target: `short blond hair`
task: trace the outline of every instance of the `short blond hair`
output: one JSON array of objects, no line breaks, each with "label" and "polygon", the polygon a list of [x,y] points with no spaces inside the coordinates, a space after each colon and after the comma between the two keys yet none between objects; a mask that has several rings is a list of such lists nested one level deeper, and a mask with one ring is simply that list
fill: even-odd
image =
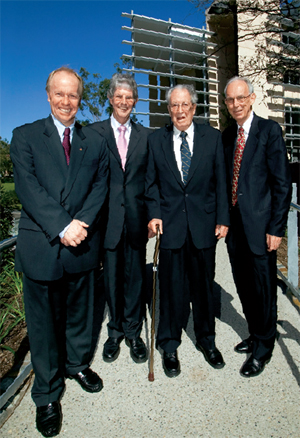
[{"label": "short blond hair", "polygon": [[51,82],[54,75],[59,72],[66,72],[75,75],[79,82],[78,89],[78,93],[81,100],[83,93],[83,81],[80,75],[74,70],[68,67],[63,66],[51,72],[48,77],[46,84],[46,90],[48,94],[50,91]]}]

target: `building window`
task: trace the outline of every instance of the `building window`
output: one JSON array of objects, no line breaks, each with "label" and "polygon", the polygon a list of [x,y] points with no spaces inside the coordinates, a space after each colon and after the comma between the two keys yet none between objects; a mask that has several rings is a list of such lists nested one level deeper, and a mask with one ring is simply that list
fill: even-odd
[{"label": "building window", "polygon": [[286,144],[287,148],[291,161],[300,161],[300,106],[285,106],[285,115],[286,137]]}]

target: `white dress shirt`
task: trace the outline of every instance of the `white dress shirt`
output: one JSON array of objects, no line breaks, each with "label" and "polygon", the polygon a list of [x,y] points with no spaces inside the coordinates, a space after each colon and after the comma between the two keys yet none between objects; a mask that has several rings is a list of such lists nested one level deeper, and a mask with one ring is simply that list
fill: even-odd
[{"label": "white dress shirt", "polygon": [[[182,182],[183,180],[182,168],[181,151],[182,137],[180,137],[180,135],[182,131],[178,130],[174,125],[173,128],[173,145],[175,157],[179,171],[180,171]],[[193,154],[194,138],[194,123],[192,123],[187,130],[183,131],[187,133],[186,139],[188,143],[191,154],[191,158]]]}]

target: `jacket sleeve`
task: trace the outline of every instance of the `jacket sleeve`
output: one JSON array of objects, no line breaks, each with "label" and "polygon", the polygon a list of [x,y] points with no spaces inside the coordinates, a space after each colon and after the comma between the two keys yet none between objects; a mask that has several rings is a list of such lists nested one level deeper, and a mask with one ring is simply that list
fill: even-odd
[{"label": "jacket sleeve", "polygon": [[268,226],[267,231],[268,234],[280,237],[284,235],[286,222],[291,200],[292,189],[290,168],[287,156],[286,146],[282,136],[282,131],[280,125],[273,123],[268,136],[267,150],[267,155],[268,177],[271,189],[271,219]]},{"label": "jacket sleeve", "polygon": [[[41,229],[44,233],[50,242],[55,239],[58,235],[73,219],[66,210],[52,197],[48,193],[44,187],[39,182],[36,174],[34,157],[30,143],[25,137],[20,128],[16,128],[13,133],[10,151],[11,157],[13,163],[14,173],[15,189],[23,208],[25,218],[27,217],[33,221],[32,226],[37,231]],[[34,227],[35,223],[38,227]]]},{"label": "jacket sleeve", "polygon": [[151,142],[151,135],[148,141],[149,141],[149,153],[147,169],[146,173],[145,192],[145,199],[147,211],[147,216],[149,222],[152,218],[161,219],[160,198],[158,183],[158,177],[156,169],[154,154],[153,147],[154,146]]},{"label": "jacket sleeve", "polygon": [[109,166],[109,151],[106,140],[102,136],[97,133],[92,133],[97,136],[96,143],[99,150],[99,163],[97,172],[94,179],[90,190],[86,197],[81,209],[75,214],[74,218],[86,222],[91,228],[98,219],[102,206],[104,203],[108,190],[108,183],[107,185]]}]

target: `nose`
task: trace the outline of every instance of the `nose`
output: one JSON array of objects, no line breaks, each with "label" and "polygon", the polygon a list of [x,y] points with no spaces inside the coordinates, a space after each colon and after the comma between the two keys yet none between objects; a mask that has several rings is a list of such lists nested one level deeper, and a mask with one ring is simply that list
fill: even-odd
[{"label": "nose", "polygon": [[121,99],[122,104],[126,104],[127,100],[126,102],[126,96],[122,96],[122,101]]},{"label": "nose", "polygon": [[64,94],[63,99],[63,104],[66,104],[66,106],[69,102],[70,101],[69,96],[68,94]]}]

